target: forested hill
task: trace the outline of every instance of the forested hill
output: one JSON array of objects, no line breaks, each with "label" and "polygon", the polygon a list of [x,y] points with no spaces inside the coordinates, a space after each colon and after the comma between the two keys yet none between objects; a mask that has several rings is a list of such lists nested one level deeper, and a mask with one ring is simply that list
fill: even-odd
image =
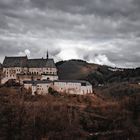
[{"label": "forested hill", "polygon": [[112,68],[108,66],[103,66],[95,64],[87,63],[86,61],[80,60],[71,60],[67,61],[61,61],[56,63],[56,65],[58,69],[58,74],[61,80],[62,79],[82,79],[90,81],[93,85],[102,84],[120,82],[140,82],[140,68],[132,69],[124,69]]},{"label": "forested hill", "polygon": [[68,61],[61,61],[57,63],[56,64],[56,65],[58,69],[58,74],[60,79],[66,79],[70,80],[74,79],[75,80],[80,79],[84,79],[90,74],[96,71],[97,71],[97,70],[99,66],[95,64],[90,64],[85,61],[79,60],[70,60]]}]

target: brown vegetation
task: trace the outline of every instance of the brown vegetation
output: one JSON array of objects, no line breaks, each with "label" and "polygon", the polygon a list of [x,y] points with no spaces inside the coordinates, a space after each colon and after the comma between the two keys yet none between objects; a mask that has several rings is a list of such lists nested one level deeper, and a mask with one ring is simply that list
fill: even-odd
[{"label": "brown vegetation", "polygon": [[140,127],[139,126],[140,122],[139,111],[139,106],[140,98],[138,95],[136,96],[122,98],[121,100],[117,101],[110,99],[103,99],[94,95],[85,96],[67,95],[67,94],[56,96],[51,95],[43,96],[32,96],[24,90],[12,88],[6,88],[2,87],[4,88],[0,88],[0,140],[63,140],[90,140],[97,139],[101,140],[108,139],[133,139],[139,139],[140,135],[139,134]]}]

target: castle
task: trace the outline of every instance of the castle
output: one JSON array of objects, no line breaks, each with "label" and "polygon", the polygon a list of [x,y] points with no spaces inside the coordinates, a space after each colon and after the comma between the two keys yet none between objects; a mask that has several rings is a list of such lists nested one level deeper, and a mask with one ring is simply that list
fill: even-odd
[{"label": "castle", "polygon": [[31,89],[32,94],[47,94],[50,87],[55,90],[59,92],[63,92],[73,94],[83,94],[92,93],[92,86],[88,81],[74,80],[59,80],[57,73],[57,69],[55,65],[54,60],[49,58],[48,53],[47,51],[47,55],[45,59],[44,58],[36,59],[28,59],[28,57],[26,56],[12,57],[8,57],[6,56],[3,62],[2,69],[1,84],[3,84],[7,82],[9,80],[14,80],[22,85],[27,89]]}]

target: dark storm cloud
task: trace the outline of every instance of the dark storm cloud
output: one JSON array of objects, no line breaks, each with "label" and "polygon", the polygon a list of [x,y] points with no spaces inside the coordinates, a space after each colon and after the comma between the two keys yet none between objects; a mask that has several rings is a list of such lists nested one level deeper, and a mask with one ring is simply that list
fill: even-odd
[{"label": "dark storm cloud", "polygon": [[122,16],[128,16],[132,14],[132,12],[138,12],[139,10],[139,4],[140,6],[139,0],[132,0],[134,1],[128,0],[122,0],[124,1],[118,0],[57,0],[57,3],[56,0],[31,0],[31,5],[41,9],[51,8],[49,9],[60,10],[66,12],[80,14],[93,14],[93,13],[98,16],[98,15],[103,16],[111,16],[115,15]]},{"label": "dark storm cloud", "polygon": [[20,55],[30,51],[30,57],[45,57],[47,49],[49,50],[51,58],[53,56],[57,60],[75,58],[79,58],[87,60],[90,62],[95,62],[101,64],[106,64],[114,66],[125,67],[133,67],[140,66],[140,61],[139,63],[140,56],[139,49],[140,39],[140,0],[1,0],[0,3],[0,56],[1,62],[5,55]]}]

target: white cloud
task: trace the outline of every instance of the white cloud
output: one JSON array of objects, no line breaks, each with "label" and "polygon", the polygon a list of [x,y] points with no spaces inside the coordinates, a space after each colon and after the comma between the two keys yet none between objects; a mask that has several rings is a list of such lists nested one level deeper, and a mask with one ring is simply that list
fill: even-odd
[{"label": "white cloud", "polygon": [[27,56],[30,56],[30,51],[31,50],[27,49],[24,51]]},{"label": "white cloud", "polygon": [[102,65],[106,65],[110,66],[115,67],[115,64],[110,61],[106,55],[102,54],[99,54],[92,59],[89,61],[91,62]]},{"label": "white cloud", "polygon": [[64,49],[66,50],[62,50],[58,55],[59,58],[63,60],[76,59],[78,59],[78,56],[75,50],[69,49]]},{"label": "white cloud", "polygon": [[27,55],[29,58],[31,53],[29,49],[25,49],[24,52],[19,52],[18,54],[19,56],[23,56]]},{"label": "white cloud", "polygon": [[94,0],[72,0],[68,1],[64,0],[19,0],[0,0],[0,62],[5,56],[20,55],[27,55],[33,58],[46,56],[46,50],[49,50],[49,56],[55,58],[56,61],[64,59],[64,60],[71,59],[84,59],[84,60],[96,63],[114,66],[114,65],[124,67],[136,67],[140,66],[140,54],[138,53],[140,49],[139,47],[140,41],[140,19],[139,12],[140,6],[139,0]]}]

